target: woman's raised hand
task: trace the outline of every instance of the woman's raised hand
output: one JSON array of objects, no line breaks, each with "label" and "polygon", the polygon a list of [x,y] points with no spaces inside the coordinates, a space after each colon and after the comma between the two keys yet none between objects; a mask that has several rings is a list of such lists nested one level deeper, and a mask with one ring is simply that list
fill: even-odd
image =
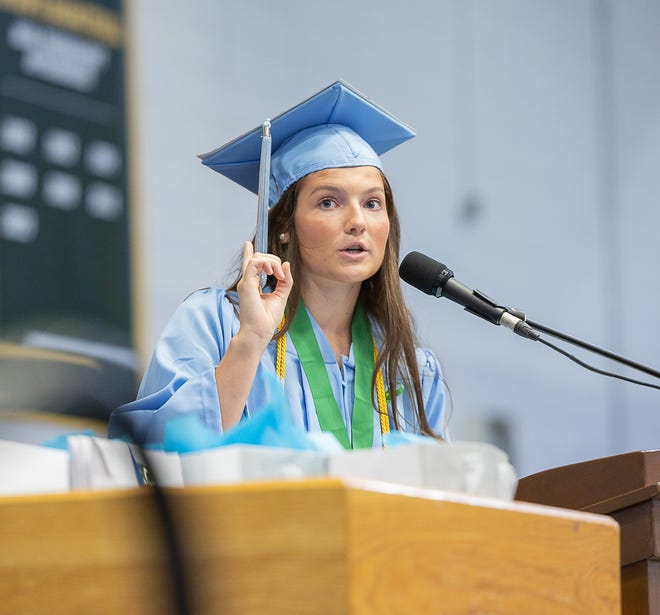
[{"label": "woman's raised hand", "polygon": [[[289,294],[293,284],[289,262],[282,263],[279,257],[272,254],[255,253],[252,243],[248,241],[244,246],[241,278],[237,286],[240,309],[240,333],[253,335],[265,344],[269,342],[281,321]],[[277,281],[275,289],[269,293],[261,293],[260,276],[262,272],[270,276],[274,276]]]},{"label": "woman's raised hand", "polygon": [[[239,331],[233,336],[225,354],[216,368],[215,373],[223,428],[228,429],[240,420],[260,361],[266,348],[281,321],[289,294],[293,284],[289,262],[282,263],[278,257],[271,254],[255,253],[251,242],[246,242],[243,253],[242,276],[237,285],[239,299],[240,319]],[[260,276],[261,272],[273,276],[277,281],[275,289],[270,293],[261,293]]]}]

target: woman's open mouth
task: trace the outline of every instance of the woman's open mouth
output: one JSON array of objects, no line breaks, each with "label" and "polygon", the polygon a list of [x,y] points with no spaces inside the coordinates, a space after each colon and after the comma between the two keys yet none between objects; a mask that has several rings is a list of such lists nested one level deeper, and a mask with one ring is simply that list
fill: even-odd
[{"label": "woman's open mouth", "polygon": [[361,244],[351,244],[339,251],[349,254],[355,255],[367,252],[366,248]]}]

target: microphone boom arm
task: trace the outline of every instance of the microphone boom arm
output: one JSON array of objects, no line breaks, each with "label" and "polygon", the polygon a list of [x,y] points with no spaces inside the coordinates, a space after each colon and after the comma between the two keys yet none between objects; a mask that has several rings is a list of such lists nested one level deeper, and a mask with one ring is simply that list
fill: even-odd
[{"label": "microphone boom arm", "polygon": [[[536,322],[526,319],[523,312],[522,317],[528,325],[534,329],[573,345],[597,354],[657,378],[660,378],[660,372],[650,367],[604,349]],[[508,310],[515,315],[522,314],[517,310]]]}]

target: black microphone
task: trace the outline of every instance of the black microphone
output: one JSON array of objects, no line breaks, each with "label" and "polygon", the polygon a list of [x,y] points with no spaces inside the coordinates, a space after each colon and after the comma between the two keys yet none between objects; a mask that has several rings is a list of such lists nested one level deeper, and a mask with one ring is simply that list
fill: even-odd
[{"label": "black microphone", "polygon": [[453,272],[445,265],[419,252],[411,252],[402,261],[399,270],[400,277],[406,282],[425,293],[437,297],[445,297],[461,305],[465,310],[482,318],[496,325],[502,325],[510,329],[515,333],[531,340],[536,340],[541,336],[522,319],[513,314],[511,310],[499,305],[492,299],[480,291],[470,289],[455,279]]},{"label": "black microphone", "polygon": [[481,317],[496,325],[503,325],[523,337],[540,343],[560,353],[579,365],[597,373],[659,390],[660,386],[612,373],[592,366],[543,339],[537,330],[567,342],[660,379],[660,371],[634,361],[528,319],[522,311],[500,305],[480,291],[470,289],[456,280],[452,271],[445,265],[419,252],[411,252],[402,261],[399,270],[400,278],[425,293],[437,297],[445,297],[463,306],[466,311]]}]

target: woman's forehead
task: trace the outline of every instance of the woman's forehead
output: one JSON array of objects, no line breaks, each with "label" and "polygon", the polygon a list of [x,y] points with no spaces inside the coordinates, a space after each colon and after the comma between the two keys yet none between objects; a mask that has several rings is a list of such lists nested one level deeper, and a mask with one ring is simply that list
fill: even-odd
[{"label": "woman's forehead", "polygon": [[308,174],[300,180],[299,191],[304,190],[305,192],[312,191],[323,188],[340,190],[346,188],[356,188],[364,191],[383,190],[384,184],[381,171],[375,167],[369,166],[358,166],[356,167],[344,167],[324,169]]}]

